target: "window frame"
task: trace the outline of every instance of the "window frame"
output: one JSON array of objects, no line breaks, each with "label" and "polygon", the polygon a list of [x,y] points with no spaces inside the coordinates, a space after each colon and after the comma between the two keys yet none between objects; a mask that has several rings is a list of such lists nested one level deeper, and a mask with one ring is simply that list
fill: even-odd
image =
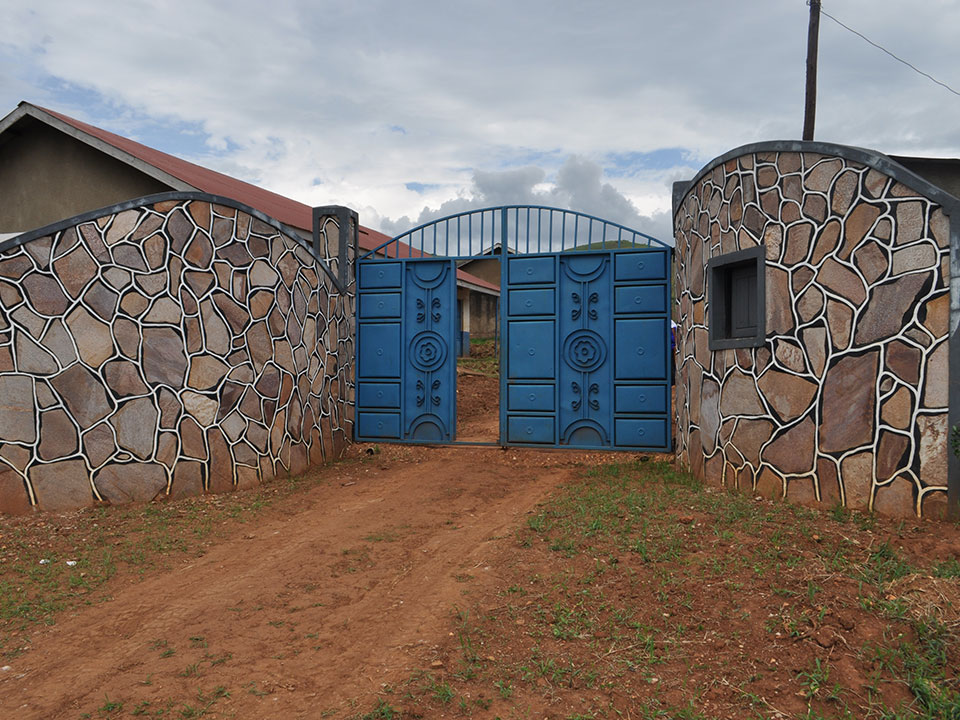
[{"label": "window frame", "polygon": [[[727,349],[760,347],[765,344],[766,332],[765,251],[765,247],[761,245],[756,247],[724,254],[709,259],[707,264],[709,309],[708,318],[708,343],[710,351]],[[751,268],[755,271],[756,284],[753,300],[756,311],[756,326],[752,333],[736,336],[732,330],[733,311],[736,301],[730,294],[733,272]]]}]

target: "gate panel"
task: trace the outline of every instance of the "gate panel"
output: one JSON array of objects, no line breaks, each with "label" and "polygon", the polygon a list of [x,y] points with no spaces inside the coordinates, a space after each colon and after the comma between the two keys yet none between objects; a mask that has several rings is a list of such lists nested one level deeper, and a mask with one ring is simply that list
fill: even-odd
[{"label": "gate panel", "polygon": [[670,450],[670,391],[668,250],[555,253],[507,258],[504,271],[506,350],[504,379],[501,384],[502,412],[501,441],[510,444],[556,445],[662,450]]},{"label": "gate panel", "polygon": [[665,381],[667,374],[667,361],[666,342],[669,329],[666,318],[646,319],[623,319],[617,318],[615,322],[614,334],[617,339],[616,350],[616,380],[650,380]]},{"label": "gate panel", "polygon": [[573,253],[558,256],[560,270],[559,343],[559,399],[559,444],[589,447],[612,446],[613,398],[611,392],[611,294],[612,290],[610,253]]},{"label": "gate panel", "polygon": [[551,320],[536,320],[510,321],[508,331],[511,341],[508,346],[508,375],[511,380],[541,380],[553,383],[555,371],[553,346],[555,334],[555,321]]},{"label": "gate panel", "polygon": [[453,340],[456,327],[456,287],[454,262],[449,260],[418,260],[405,262],[404,281],[404,339],[405,357],[403,381],[404,407],[404,439],[434,442],[452,442],[455,433],[456,359]]},{"label": "gate panel", "polygon": [[430,442],[451,442],[455,436],[456,414],[456,359],[453,346],[456,317],[456,278],[454,261],[446,259],[410,259],[394,261],[360,261],[358,271],[357,422],[357,440],[400,440]]}]

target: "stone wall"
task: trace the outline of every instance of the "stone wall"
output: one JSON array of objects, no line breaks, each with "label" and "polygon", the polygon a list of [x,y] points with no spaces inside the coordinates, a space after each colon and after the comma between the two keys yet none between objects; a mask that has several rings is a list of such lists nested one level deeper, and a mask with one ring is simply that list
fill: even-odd
[{"label": "stone wall", "polygon": [[83,216],[0,252],[0,511],[63,510],[100,502],[123,503],[249,487],[337,456],[353,433],[353,296],[340,290],[328,268],[308,251],[311,244],[254,210],[211,196],[169,194],[171,199],[129,205],[94,217]]},{"label": "stone wall", "polygon": [[[929,185],[881,156],[873,163],[864,151],[828,153],[786,149],[786,144],[766,144],[773,149],[731,153],[707,167],[677,200],[675,220],[679,325],[677,336],[677,451],[679,461],[707,481],[807,503],[875,510],[888,515],[942,514],[947,498],[949,262],[950,218],[930,196]],[[762,347],[709,351],[709,306],[707,262],[711,257],[760,245],[765,246],[766,336]]]}]

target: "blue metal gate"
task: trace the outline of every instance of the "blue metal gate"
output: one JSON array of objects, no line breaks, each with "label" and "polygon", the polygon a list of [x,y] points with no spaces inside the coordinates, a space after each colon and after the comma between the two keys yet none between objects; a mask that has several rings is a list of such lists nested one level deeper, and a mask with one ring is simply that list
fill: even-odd
[{"label": "blue metal gate", "polygon": [[358,261],[357,406],[356,439],[448,443],[456,438],[456,266],[451,258],[488,257],[493,251],[501,255],[501,275],[500,444],[648,450],[670,450],[670,248],[656,239],[613,223],[579,213],[551,208],[513,206],[465,213],[423,225],[368,253]]},{"label": "blue metal gate", "polygon": [[358,264],[357,361],[357,409],[356,432],[358,439],[386,439],[445,443],[454,439],[456,411],[456,358],[453,345],[456,303],[455,263],[448,259],[418,259],[387,262],[363,262]]},{"label": "blue metal gate", "polygon": [[501,427],[506,427],[506,443],[584,447],[669,449],[669,391],[667,251],[663,250],[551,254],[507,258],[506,281],[506,371],[501,380]]}]

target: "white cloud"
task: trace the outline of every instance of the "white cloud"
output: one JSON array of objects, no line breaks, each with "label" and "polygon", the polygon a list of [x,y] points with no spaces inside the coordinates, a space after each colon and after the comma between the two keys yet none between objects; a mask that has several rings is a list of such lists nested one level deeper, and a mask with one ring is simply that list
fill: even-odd
[{"label": "white cloud", "polygon": [[465,211],[511,204],[524,204],[571,209],[601,218],[653,236],[672,245],[672,236],[669,210],[643,216],[630,199],[604,180],[601,165],[573,154],[561,165],[553,182],[545,182],[546,172],[540,167],[527,167],[503,171],[475,171],[470,187],[464,195],[447,200],[436,206],[424,206],[416,217],[403,216],[395,219],[375,216],[376,225],[385,233],[395,235],[417,225]]},{"label": "white cloud", "polygon": [[[482,3],[302,1],[164,2],[157,0],[102,0],[94,4],[51,0],[4,8],[0,108],[11,110],[20,98],[51,107],[313,204],[342,203],[390,218],[418,215],[423,207],[470,201],[478,192],[506,202],[510,192],[527,192],[619,213],[627,200],[643,217],[669,212],[671,180],[691,174],[713,157],[749,141],[798,138],[802,122],[807,7],[801,2],[687,0],[677,3],[490,0]],[[817,138],[905,154],[960,155],[959,100],[824,18],[822,22]],[[960,22],[960,2],[919,0],[909,6],[865,0],[831,0],[824,9],[948,83],[960,85],[954,49]],[[650,164],[645,154],[664,148],[682,148],[672,165]],[[627,167],[610,159],[640,153]],[[527,168],[539,168],[542,177],[534,182]]]}]

